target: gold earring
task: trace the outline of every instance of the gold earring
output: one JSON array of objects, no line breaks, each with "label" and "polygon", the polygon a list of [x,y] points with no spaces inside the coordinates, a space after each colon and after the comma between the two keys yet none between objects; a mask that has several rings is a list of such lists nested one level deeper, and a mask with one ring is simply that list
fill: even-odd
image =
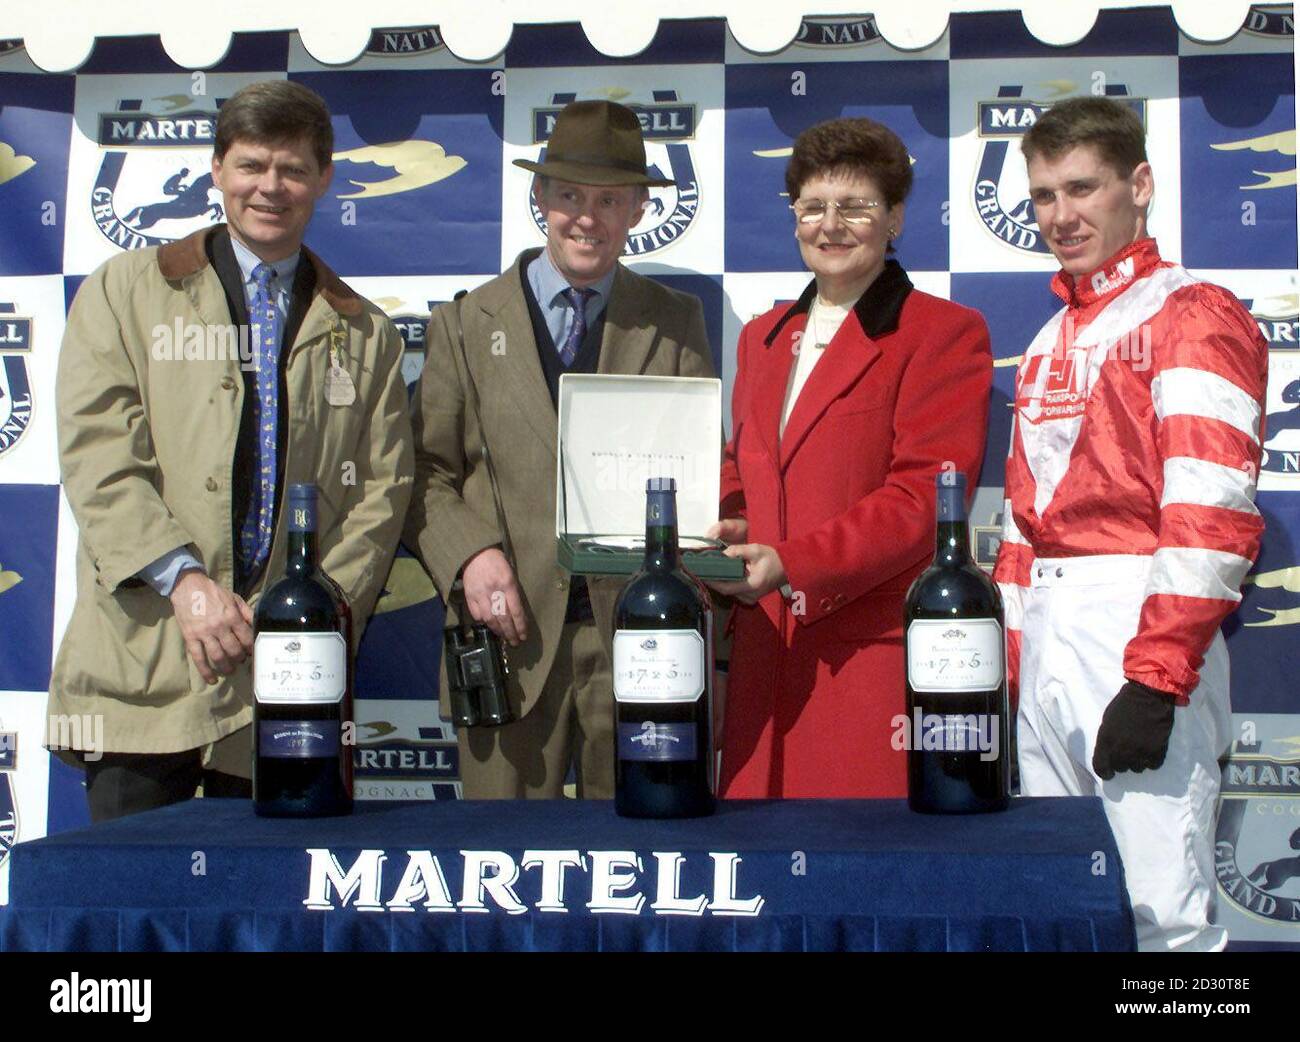
[{"label": "gold earring", "polygon": [[897,233],[896,228],[891,227],[888,231],[888,239],[892,241],[892,240],[896,238]]}]

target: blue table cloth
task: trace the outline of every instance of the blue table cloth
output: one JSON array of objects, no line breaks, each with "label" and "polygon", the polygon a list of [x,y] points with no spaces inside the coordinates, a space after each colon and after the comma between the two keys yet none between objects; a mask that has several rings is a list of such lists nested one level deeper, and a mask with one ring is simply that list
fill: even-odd
[{"label": "blue table cloth", "polygon": [[259,819],[245,800],[197,800],[18,845],[12,850],[10,904],[0,915],[0,950],[110,951],[171,950],[781,950],[929,951],[934,950],[1134,950],[1134,929],[1120,859],[1099,800],[1016,799],[1008,813],[963,817],[913,815],[902,801],[738,801],[722,803],[713,818],[667,822],[618,818],[611,803],[594,801],[455,801],[393,805],[359,803],[352,817],[311,820]]}]

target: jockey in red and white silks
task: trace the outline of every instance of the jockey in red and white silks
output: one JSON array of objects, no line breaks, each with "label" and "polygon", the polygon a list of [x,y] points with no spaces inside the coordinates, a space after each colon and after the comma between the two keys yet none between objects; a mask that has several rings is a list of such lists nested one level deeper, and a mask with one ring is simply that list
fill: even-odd
[{"label": "jockey in red and white silks", "polygon": [[[1251,316],[1230,293],[1160,259],[1155,240],[1140,237],[1086,276],[1055,275],[1052,287],[1067,305],[1044,326],[1027,350],[1017,376],[1012,441],[1007,467],[1003,538],[994,574],[1005,600],[1010,681],[1019,698],[1018,734],[1021,789],[1023,795],[1101,795],[1124,861],[1141,949],[1222,948],[1227,936],[1208,922],[1214,894],[1213,829],[1219,782],[1218,758],[1227,746],[1231,721],[1227,654],[1219,626],[1239,601],[1242,582],[1258,552],[1264,522],[1253,502],[1261,450],[1268,349]],[[1092,765],[1102,712],[1128,680],[1168,694],[1177,706],[1164,764],[1155,770],[1119,772],[1103,782]]]}]

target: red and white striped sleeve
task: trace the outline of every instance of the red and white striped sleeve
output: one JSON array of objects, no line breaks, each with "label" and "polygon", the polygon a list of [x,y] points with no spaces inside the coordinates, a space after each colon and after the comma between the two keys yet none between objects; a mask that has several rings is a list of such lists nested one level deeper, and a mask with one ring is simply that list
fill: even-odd
[{"label": "red and white striped sleeve", "polygon": [[1125,648],[1124,673],[1128,678],[1174,694],[1182,704],[1199,681],[1198,671],[1218,627],[1241,600],[1241,585],[1258,553],[1264,522],[1253,501],[1264,436],[1262,428],[1268,363],[1267,345],[1251,317],[1227,291],[1204,282],[1177,291],[1152,322],[1153,370],[1150,384],[1162,476],[1158,537],[1137,632]]}]

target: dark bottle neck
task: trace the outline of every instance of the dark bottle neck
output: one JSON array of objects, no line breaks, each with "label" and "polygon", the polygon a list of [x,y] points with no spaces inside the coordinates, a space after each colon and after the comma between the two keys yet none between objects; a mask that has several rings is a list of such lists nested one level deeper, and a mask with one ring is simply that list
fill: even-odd
[{"label": "dark bottle neck", "polygon": [[658,492],[652,491],[647,493],[647,510],[644,566],[646,571],[671,572],[679,567],[679,555],[674,492]]},{"label": "dark bottle neck", "polygon": [[317,570],[318,554],[317,535],[316,531],[300,531],[290,530],[288,534],[288,547],[286,571],[291,574],[309,575]]},{"label": "dark bottle neck", "polygon": [[314,489],[293,486],[288,497],[288,537],[287,574],[309,575],[317,569],[318,561],[317,524],[317,499]]},{"label": "dark bottle neck", "polygon": [[960,487],[940,486],[937,499],[937,527],[935,564],[960,565],[971,561],[967,516],[964,499],[964,490]]}]

